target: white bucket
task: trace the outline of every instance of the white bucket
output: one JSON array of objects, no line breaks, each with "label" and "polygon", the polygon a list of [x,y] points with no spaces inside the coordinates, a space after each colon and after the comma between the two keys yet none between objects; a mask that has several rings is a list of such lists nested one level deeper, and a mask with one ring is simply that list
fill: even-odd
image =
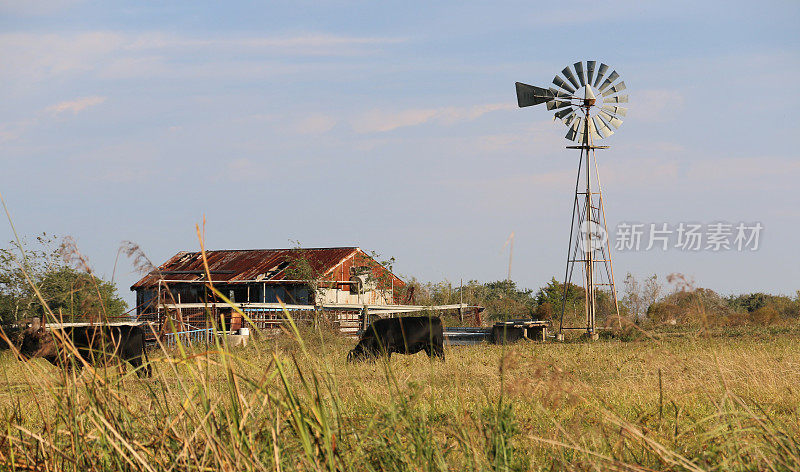
[{"label": "white bucket", "polygon": [[244,336],[249,336],[250,334],[250,329],[246,327],[244,327],[239,329],[239,335]]}]

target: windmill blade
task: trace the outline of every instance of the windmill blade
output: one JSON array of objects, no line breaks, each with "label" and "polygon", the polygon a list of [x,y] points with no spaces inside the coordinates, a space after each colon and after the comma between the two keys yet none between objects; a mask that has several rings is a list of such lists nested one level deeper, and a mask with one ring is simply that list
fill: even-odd
[{"label": "windmill blade", "polygon": [[564,118],[561,120],[563,121],[565,125],[569,127],[570,125],[576,117],[577,115],[573,109],[573,113],[568,115]]},{"label": "windmill blade", "polygon": [[616,129],[622,124],[622,120],[616,117],[611,115],[604,111],[600,111],[598,114],[600,117]]},{"label": "windmill blade", "polygon": [[597,119],[596,124],[598,131],[604,140],[605,139],[615,133],[603,120],[598,117],[594,117]]},{"label": "windmill blade", "polygon": [[554,96],[550,90],[518,82],[516,82],[516,90],[518,101],[518,107],[525,107],[547,102],[553,100]]},{"label": "windmill blade", "polygon": [[627,95],[621,95],[612,97],[605,98],[603,99],[603,103],[628,103],[629,96]]},{"label": "windmill blade", "polygon": [[574,75],[570,69],[569,67],[565,67],[562,71],[562,73],[570,82],[576,89],[580,87]]},{"label": "windmill blade", "polygon": [[552,83],[561,88],[568,91],[569,93],[573,93],[577,90],[571,86],[563,80],[560,76],[556,75],[553,80]]},{"label": "windmill blade", "polygon": [[585,138],[586,138],[586,130],[585,121],[582,117],[581,119],[575,121],[579,124],[578,125],[576,135],[574,140],[580,143],[583,143]]},{"label": "windmill blade", "polygon": [[614,118],[612,115],[604,111],[600,111],[598,114],[598,116],[602,118],[605,122],[610,122],[611,119]]},{"label": "windmill blade", "polygon": [[599,115],[600,116],[606,120],[610,125],[614,127],[614,129],[618,129],[621,124],[622,124],[622,120],[618,118],[608,114],[605,112],[600,112]]},{"label": "windmill blade", "polygon": [[602,138],[606,138],[613,134],[614,132],[603,120],[596,116],[591,118],[595,121],[595,126],[598,131],[602,137]]},{"label": "windmill blade", "polygon": [[585,76],[584,71],[584,67],[582,62],[577,62],[573,64],[579,81],[581,86],[585,86],[586,84]]},{"label": "windmill blade", "polygon": [[574,112],[574,109],[570,108],[566,108],[555,113],[554,115],[556,118],[563,119]]},{"label": "windmill blade", "polygon": [[569,101],[556,100],[552,100],[547,102],[547,109],[549,110],[553,110],[562,108],[567,107],[571,107],[572,103]]},{"label": "windmill blade", "polygon": [[549,87],[548,90],[557,98],[574,98],[569,93],[565,92],[562,91],[552,87]]},{"label": "windmill blade", "polygon": [[570,127],[566,135],[565,136],[566,139],[573,141],[575,141],[580,125],[583,122],[580,120],[575,120]]},{"label": "windmill blade", "polygon": [[601,63],[600,67],[599,67],[596,79],[593,85],[596,89],[597,88],[604,75],[608,69],[607,65],[603,63]]},{"label": "windmill blade", "polygon": [[604,97],[610,95],[614,94],[626,89],[626,87],[624,81],[621,82],[609,89],[605,92],[603,94]]},{"label": "windmill blade", "polygon": [[617,106],[604,105],[601,109],[609,113],[621,116],[626,116],[627,110],[626,108]]},{"label": "windmill blade", "polygon": [[595,69],[596,61],[587,61],[587,84],[591,85],[592,83],[594,71]]},{"label": "windmill blade", "polygon": [[613,71],[608,77],[601,85],[598,89],[602,92],[614,82],[619,76],[619,74],[615,71]]}]

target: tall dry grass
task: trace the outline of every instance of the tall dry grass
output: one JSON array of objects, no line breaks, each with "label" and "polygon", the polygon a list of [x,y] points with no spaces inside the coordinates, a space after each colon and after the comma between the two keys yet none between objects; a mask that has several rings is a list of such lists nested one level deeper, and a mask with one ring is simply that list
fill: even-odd
[{"label": "tall dry grass", "polygon": [[77,372],[60,371],[41,360],[21,363],[8,352],[0,358],[0,425],[0,459],[11,470],[678,470],[797,470],[800,466],[800,355],[795,334],[751,338],[671,337],[661,341],[546,344],[520,344],[505,348],[487,345],[448,348],[448,363],[430,362],[423,356],[397,356],[387,363],[346,364],[343,359],[353,342],[321,329],[290,329],[286,336],[232,349],[220,343],[207,349],[184,346],[150,353],[155,376],[147,381],[111,366]]}]

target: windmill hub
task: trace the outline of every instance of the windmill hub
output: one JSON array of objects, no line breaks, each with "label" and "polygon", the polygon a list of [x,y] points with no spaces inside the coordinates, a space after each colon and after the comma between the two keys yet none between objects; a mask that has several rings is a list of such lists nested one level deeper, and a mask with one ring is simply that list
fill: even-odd
[{"label": "windmill hub", "polygon": [[596,102],[596,98],[592,90],[591,86],[587,84],[585,87],[585,91],[584,98],[583,102],[585,107],[589,107],[594,106]]}]

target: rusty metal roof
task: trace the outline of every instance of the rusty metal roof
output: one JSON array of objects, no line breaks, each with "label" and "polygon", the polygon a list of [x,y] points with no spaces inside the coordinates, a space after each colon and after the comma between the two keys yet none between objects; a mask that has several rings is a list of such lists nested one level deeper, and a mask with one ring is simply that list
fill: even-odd
[{"label": "rusty metal roof", "polygon": [[[262,281],[276,281],[287,280],[293,278],[286,272],[292,262],[301,259],[307,260],[314,273],[322,276],[330,272],[342,262],[358,252],[369,258],[359,247],[337,247],[329,248],[226,250],[207,250],[206,255],[213,282]],[[158,285],[159,279],[174,281],[199,282],[206,281],[201,252],[179,252],[158,268],[131,286],[131,290]]]}]

